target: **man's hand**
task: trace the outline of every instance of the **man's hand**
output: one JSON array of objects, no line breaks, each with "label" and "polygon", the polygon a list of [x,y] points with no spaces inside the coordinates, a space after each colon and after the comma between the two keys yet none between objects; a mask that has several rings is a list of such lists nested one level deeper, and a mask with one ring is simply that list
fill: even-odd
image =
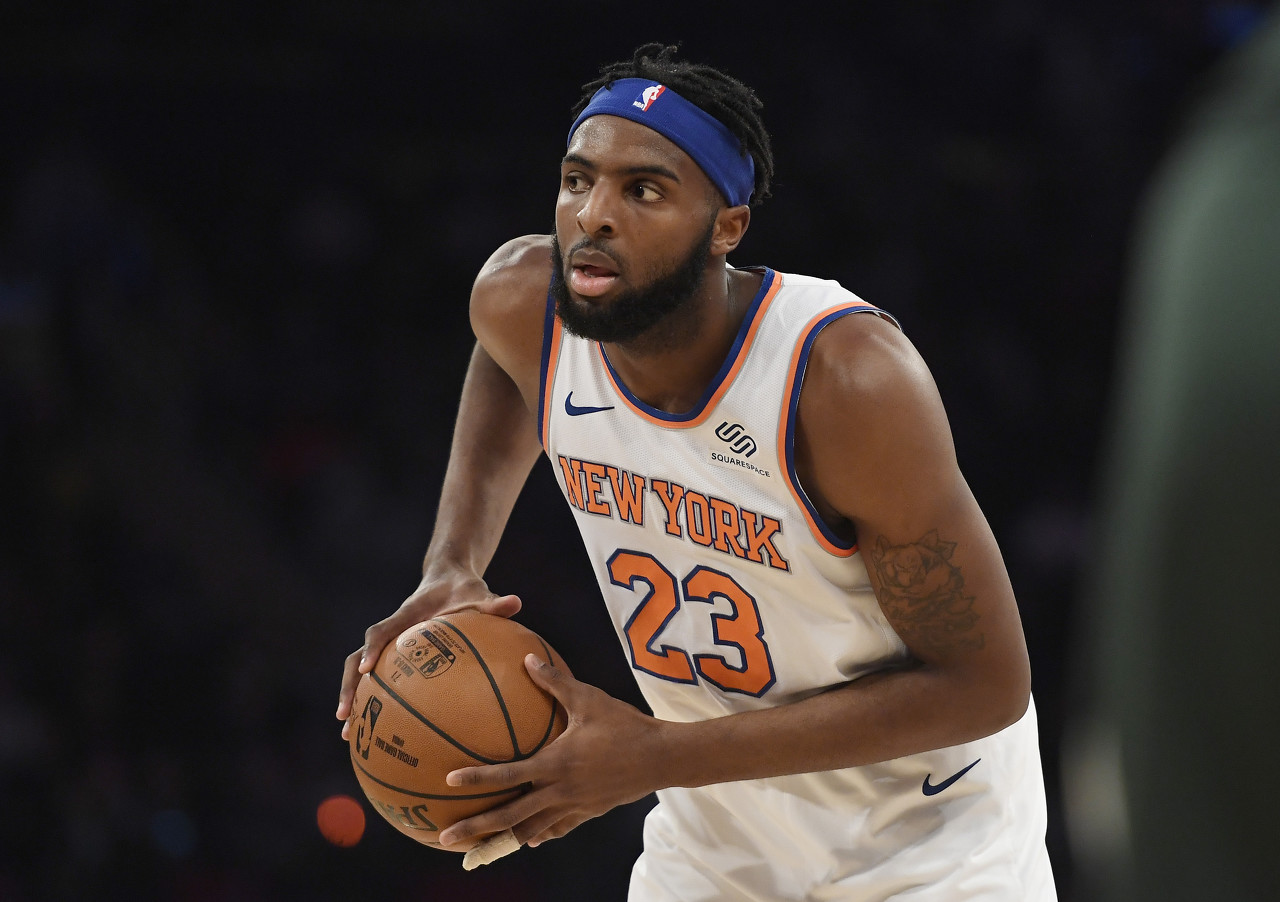
[{"label": "man's hand", "polygon": [[569,723],[565,732],[533,757],[511,763],[463,768],[450,773],[446,779],[450,786],[473,787],[480,791],[528,783],[530,790],[510,803],[456,823],[439,835],[445,847],[464,843],[477,835],[513,829],[518,842],[532,846],[564,835],[582,823],[660,788],[663,762],[659,752],[664,723],[590,685],[582,683],[560,669],[529,654],[524,661],[535,683],[550,692],[566,709]]},{"label": "man's hand", "polygon": [[348,739],[348,722],[357,683],[362,675],[372,670],[385,647],[410,626],[439,615],[465,609],[475,609],[486,613],[509,618],[520,610],[521,600],[515,595],[498,596],[490,591],[484,581],[473,574],[452,570],[439,575],[429,571],[416,591],[406,599],[392,615],[370,626],[366,631],[364,645],[346,657],[336,715],[343,722],[342,737]]}]

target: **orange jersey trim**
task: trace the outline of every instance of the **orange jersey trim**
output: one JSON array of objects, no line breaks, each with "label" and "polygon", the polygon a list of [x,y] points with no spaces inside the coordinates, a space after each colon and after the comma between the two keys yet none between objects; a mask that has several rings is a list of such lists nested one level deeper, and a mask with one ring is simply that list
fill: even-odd
[{"label": "orange jersey trim", "polygon": [[546,331],[541,392],[542,396],[540,410],[540,438],[545,451],[551,446],[549,440],[551,417],[552,389],[562,343],[563,327],[555,313],[553,303],[548,318],[549,322]]},{"label": "orange jersey trim", "polygon": [[857,542],[845,546],[825,524],[799,482],[794,465],[794,429],[803,377],[814,340],[823,328],[832,321],[850,313],[868,312],[887,317],[884,311],[864,301],[855,301],[832,308],[816,315],[807,323],[793,352],[787,381],[783,395],[783,406],[780,417],[777,444],[782,461],[782,477],[808,525],[811,535],[820,546],[830,554],[844,558],[852,557],[858,550]]},{"label": "orange jersey trim", "polygon": [[766,282],[761,289],[763,293],[758,299],[745,331],[740,331],[731,360],[721,370],[713,384],[715,389],[687,414],[670,414],[647,405],[635,398],[620,380],[608,359],[602,344],[597,343],[596,350],[617,395],[634,414],[655,425],[668,428],[686,429],[698,426],[705,422],[735,379],[744,363],[768,309],[775,299],[782,284],[782,275],[766,269]]}]

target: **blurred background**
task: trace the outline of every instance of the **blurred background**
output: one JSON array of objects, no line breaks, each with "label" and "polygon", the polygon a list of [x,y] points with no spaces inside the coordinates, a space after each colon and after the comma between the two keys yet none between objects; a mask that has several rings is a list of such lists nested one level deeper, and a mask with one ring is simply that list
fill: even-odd
[{"label": "blurred background", "polygon": [[[952,420],[961,463],[1001,542],[1018,594],[1032,658],[1051,817],[1048,840],[1063,900],[1093,899],[1066,830],[1061,755],[1070,709],[1080,594],[1089,554],[1136,208],[1207,73],[1254,31],[1269,4],[1218,0],[1016,0],[848,4],[841,10],[723,4],[546,6],[515,1],[120,3],[4,5],[0,18],[0,776],[0,899],[339,899],[375,892],[407,902],[461,893],[474,900],[622,899],[647,803],[616,811],[563,839],[464,876],[457,857],[415,846],[372,813],[363,843],[347,850],[329,845],[315,827],[316,804],[333,792],[360,795],[333,715],[343,657],[416,586],[446,460],[454,410],[472,340],[465,316],[471,279],[492,250],[511,236],[548,231],[569,110],[598,67],[648,40],[683,41],[685,56],[723,67],[757,89],[776,146],[777,181],[734,262],[829,277],[897,315],[932,367]],[[489,575],[491,587],[525,597],[524,623],[545,634],[584,679],[640,703],[548,465],[539,464]]]}]

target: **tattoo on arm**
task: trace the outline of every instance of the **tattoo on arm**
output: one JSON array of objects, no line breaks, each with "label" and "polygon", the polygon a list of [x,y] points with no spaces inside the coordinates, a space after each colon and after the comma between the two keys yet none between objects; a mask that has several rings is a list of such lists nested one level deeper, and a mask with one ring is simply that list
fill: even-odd
[{"label": "tattoo on arm", "polygon": [[881,535],[869,556],[880,590],[878,594],[880,603],[908,646],[944,650],[959,648],[980,649],[984,646],[984,634],[975,630],[980,615],[973,610],[974,596],[965,593],[963,574],[950,560],[957,543],[941,541],[935,529],[914,542],[892,546]]}]

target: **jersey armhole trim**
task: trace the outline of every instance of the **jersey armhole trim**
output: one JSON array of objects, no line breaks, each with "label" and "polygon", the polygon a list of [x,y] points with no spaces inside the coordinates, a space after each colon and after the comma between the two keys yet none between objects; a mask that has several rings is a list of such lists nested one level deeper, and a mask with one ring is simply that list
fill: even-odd
[{"label": "jersey armhole trim", "polygon": [[857,542],[849,543],[842,540],[822,518],[801,484],[796,473],[794,452],[796,415],[805,371],[813,344],[822,329],[837,318],[856,313],[870,313],[878,315],[900,328],[896,320],[884,311],[860,300],[841,305],[818,314],[807,323],[794,350],[786,386],[783,393],[784,404],[779,424],[778,445],[782,459],[782,476],[806,521],[814,540],[830,554],[844,558],[852,557],[858,550]]},{"label": "jersey armhole trim", "polygon": [[544,451],[549,448],[550,410],[552,391],[562,338],[562,326],[555,314],[555,302],[553,296],[548,292],[544,322],[542,356],[541,360],[538,414],[538,432]]}]

